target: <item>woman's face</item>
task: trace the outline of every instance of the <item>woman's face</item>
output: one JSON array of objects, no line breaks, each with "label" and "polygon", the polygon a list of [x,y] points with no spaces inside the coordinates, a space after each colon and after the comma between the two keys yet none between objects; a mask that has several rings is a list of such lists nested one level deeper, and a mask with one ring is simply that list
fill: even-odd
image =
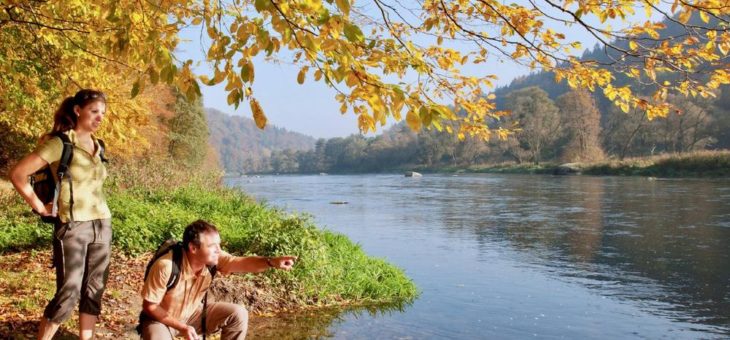
[{"label": "woman's face", "polygon": [[76,106],[74,110],[78,117],[76,129],[79,129],[90,132],[96,132],[100,126],[105,114],[106,106],[103,101],[94,101],[84,106],[85,107]]}]

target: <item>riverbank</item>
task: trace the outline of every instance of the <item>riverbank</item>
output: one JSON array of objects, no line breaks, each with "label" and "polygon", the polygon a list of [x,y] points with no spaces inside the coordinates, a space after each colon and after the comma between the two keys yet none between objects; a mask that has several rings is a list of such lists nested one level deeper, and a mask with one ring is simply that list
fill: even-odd
[{"label": "riverbank", "polygon": [[[274,255],[292,254],[300,257],[294,271],[271,271],[258,275],[234,275],[216,280],[213,290],[216,299],[244,303],[253,315],[268,315],[286,311],[333,306],[347,306],[412,300],[418,293],[414,284],[401,270],[382,260],[369,257],[345,236],[319,229],[306,217],[291,214],[257,203],[243,193],[227,188],[206,188],[193,184],[187,186],[157,190],[145,188],[110,189],[109,201],[114,217],[113,265],[110,269],[110,284],[105,299],[101,333],[109,337],[131,336],[141,302],[138,297],[145,265],[151,253],[160,242],[170,237],[179,237],[187,224],[198,218],[209,220],[219,227],[226,251],[239,255]],[[7,338],[19,334],[33,334],[38,316],[54,292],[53,270],[49,269],[51,226],[38,223],[18,195],[7,189],[0,190],[0,204],[4,207],[0,215],[0,289],[3,293],[0,302],[0,337]],[[62,326],[75,334],[76,323],[75,319]]]},{"label": "riverbank", "polygon": [[[497,164],[479,164],[467,166],[462,165],[456,166],[447,165],[435,166],[411,165],[381,171],[375,173],[403,174],[410,171],[414,171],[422,173],[494,173],[517,174],[546,174],[550,175],[579,174],[602,176],[633,176],[656,177],[730,177],[730,151],[722,151],[705,151],[682,154],[666,154],[647,157],[628,158],[623,160],[610,160],[588,163],[577,162],[568,164],[545,162],[538,164],[509,162]],[[225,175],[231,177],[269,175],[312,175],[317,173],[279,173],[264,172],[245,174],[232,173]],[[329,172],[334,175],[356,175],[369,173],[347,171],[349,172]],[[318,173],[323,176],[328,173]]]},{"label": "riverbank", "polygon": [[629,158],[622,160],[611,160],[589,163],[573,163],[567,164],[543,163],[536,165],[531,163],[527,164],[506,163],[502,164],[479,165],[464,167],[415,168],[416,171],[435,173],[501,173],[524,174],[578,174],[608,176],[635,176],[658,177],[725,177],[730,176],[730,151],[703,151],[686,154],[668,154],[649,157]]}]

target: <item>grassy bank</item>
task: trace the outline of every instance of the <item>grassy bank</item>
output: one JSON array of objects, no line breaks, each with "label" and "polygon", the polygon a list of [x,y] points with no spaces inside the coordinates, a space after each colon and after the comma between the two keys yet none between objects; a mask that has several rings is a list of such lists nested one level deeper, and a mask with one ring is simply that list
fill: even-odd
[{"label": "grassy bank", "polygon": [[[590,163],[571,163],[570,167],[582,174],[593,175],[634,176],[667,177],[725,177],[730,176],[730,151],[704,151],[684,154],[667,154],[648,157],[628,158],[624,160],[612,160]],[[530,163],[506,163],[502,164],[475,165],[463,167],[454,166],[423,168],[415,168],[416,171],[439,173],[501,173],[524,174],[553,174],[561,172],[559,168],[562,164],[552,163],[542,163],[537,165]]]},{"label": "grassy bank", "polygon": [[[113,249],[116,265],[111,267],[111,282],[121,282],[105,298],[111,300],[137,297],[146,260],[159,243],[170,237],[180,238],[185,225],[199,218],[207,220],[219,227],[225,250],[238,255],[297,255],[300,259],[292,272],[270,271],[260,275],[234,275],[216,280],[214,291],[219,299],[245,303],[253,313],[262,314],[303,308],[411,301],[417,294],[417,289],[401,270],[383,260],[367,256],[360,247],[342,235],[318,229],[308,217],[291,214],[257,203],[242,193],[231,189],[193,184],[176,188],[152,189],[146,186],[110,189],[109,202],[114,216],[113,225],[114,230]],[[9,190],[0,190],[0,250],[6,271],[0,278],[0,289],[10,291],[23,287],[38,286],[31,291],[0,300],[0,310],[12,310],[34,319],[41,313],[41,302],[48,301],[53,290],[53,273],[47,266],[50,255],[51,226],[40,223],[16,194]],[[108,308],[119,307],[125,310],[111,310],[112,315],[123,315],[128,325],[119,327],[129,330],[135,315],[127,315],[129,306],[111,303]],[[14,265],[26,257],[37,264],[31,267]],[[0,322],[7,322],[1,311]]]},{"label": "grassy bank", "polygon": [[725,177],[730,176],[730,151],[705,151],[686,154],[669,154],[650,157],[626,159],[622,161],[609,161],[584,165],[582,173],[593,175],[618,175],[664,177]]},{"label": "grassy bank", "polygon": [[531,163],[527,164],[503,163],[500,164],[480,165],[476,165],[464,167],[452,166],[430,169],[423,169],[424,172],[449,173],[498,173],[521,174],[551,174],[557,165],[550,163],[533,164]]},{"label": "grassy bank", "polygon": [[275,271],[264,276],[270,283],[288,288],[292,293],[287,298],[303,305],[320,304],[334,304],[343,302],[384,301],[412,298],[416,292],[414,285],[400,270],[382,260],[369,257],[356,245],[342,235],[318,229],[308,218],[283,212],[257,203],[240,192],[226,188],[207,189],[192,186],[178,188],[171,191],[155,191],[129,190],[115,194],[110,201],[115,218],[115,245],[123,252],[136,254],[153,249],[164,239],[180,235],[187,224],[198,218],[210,221],[219,227],[225,250],[241,255],[265,255],[269,256],[291,254],[299,256],[299,261],[295,270],[291,272]]}]

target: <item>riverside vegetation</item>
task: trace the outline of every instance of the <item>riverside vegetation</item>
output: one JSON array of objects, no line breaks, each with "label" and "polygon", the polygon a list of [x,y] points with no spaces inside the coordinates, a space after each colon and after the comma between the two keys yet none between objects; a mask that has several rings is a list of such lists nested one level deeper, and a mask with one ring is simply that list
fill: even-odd
[{"label": "riverside vegetation", "polygon": [[[668,154],[646,157],[629,158],[622,160],[610,160],[587,163],[574,163],[568,164],[572,169],[582,174],[591,175],[669,177],[730,177],[730,151],[723,150],[721,151],[699,151],[682,154]],[[461,172],[476,173],[507,173],[530,174],[553,174],[558,173],[560,164],[553,163],[531,164],[523,164],[506,163],[493,165],[479,165],[464,167],[424,168],[417,170],[447,173]]]},{"label": "riverside vegetation", "polygon": [[[220,228],[224,249],[234,254],[247,255],[266,255],[295,254],[300,258],[293,272],[272,271],[259,275],[232,276],[217,279],[213,289],[216,298],[245,303],[255,315],[269,315],[275,312],[324,307],[362,305],[385,303],[406,303],[418,295],[417,287],[401,270],[381,259],[370,257],[344,235],[318,229],[307,216],[291,214],[255,201],[241,192],[219,185],[220,177],[214,174],[184,174],[169,164],[142,161],[134,163],[113,164],[107,190],[108,199],[114,218],[113,260],[100,333],[112,337],[131,332],[141,303],[136,303],[145,265],[150,253],[164,240],[171,237],[179,238],[186,224],[198,218],[209,220]],[[0,335],[33,334],[35,322],[53,291],[53,270],[49,270],[52,226],[40,222],[7,184],[0,191],[0,241],[1,261],[0,288],[3,292],[0,302]],[[67,324],[70,330],[76,326]]]}]

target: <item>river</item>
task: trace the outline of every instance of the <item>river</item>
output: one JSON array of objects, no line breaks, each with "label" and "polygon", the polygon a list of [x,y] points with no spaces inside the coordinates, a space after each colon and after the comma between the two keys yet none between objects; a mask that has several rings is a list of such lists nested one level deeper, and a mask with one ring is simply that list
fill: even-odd
[{"label": "river", "polygon": [[420,178],[408,178],[398,175],[258,176],[225,179],[228,186],[240,188],[258,200],[290,211],[310,214],[319,226],[348,236],[370,255],[382,258],[404,269],[423,293],[408,306],[322,312],[315,315],[285,315],[271,321],[270,326],[248,332],[251,338],[416,339],[581,339],[730,338],[730,179],[656,179],[636,177],[606,177],[470,174],[466,175],[426,175]]}]

